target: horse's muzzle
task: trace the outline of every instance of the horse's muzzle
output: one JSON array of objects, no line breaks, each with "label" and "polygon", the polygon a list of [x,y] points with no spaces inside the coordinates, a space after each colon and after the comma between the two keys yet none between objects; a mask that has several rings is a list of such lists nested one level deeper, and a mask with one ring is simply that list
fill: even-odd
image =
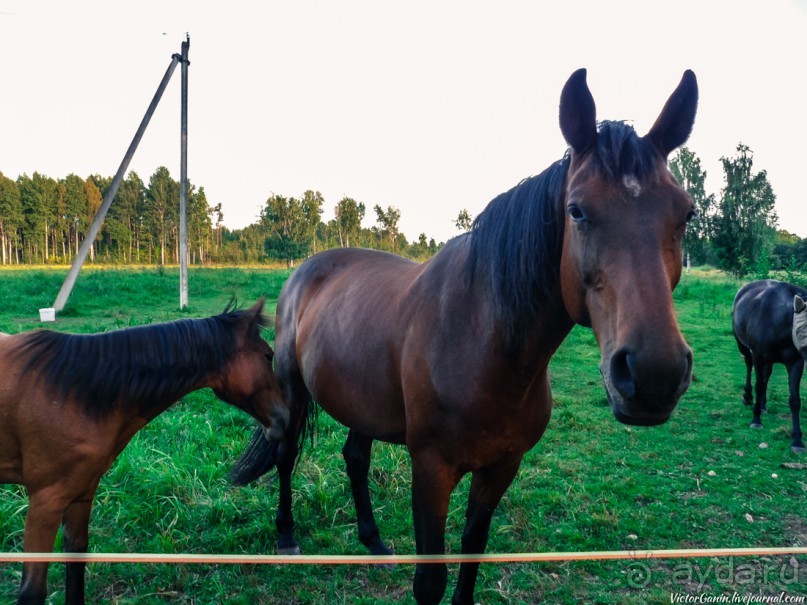
[{"label": "horse's muzzle", "polygon": [[691,381],[692,369],[692,350],[684,344],[673,355],[669,354],[662,356],[649,353],[643,354],[624,347],[613,353],[608,360],[604,360],[600,368],[611,409],[617,420],[625,424],[643,426],[652,426],[661,424],[667,421],[680,398],[686,391]]}]

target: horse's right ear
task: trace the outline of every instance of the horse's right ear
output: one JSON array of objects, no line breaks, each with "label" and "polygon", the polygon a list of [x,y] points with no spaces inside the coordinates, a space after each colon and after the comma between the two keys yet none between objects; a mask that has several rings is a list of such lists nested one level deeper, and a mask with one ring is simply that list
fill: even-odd
[{"label": "horse's right ear", "polygon": [[256,316],[260,316],[263,312],[265,304],[265,299],[266,298],[262,297],[250,308],[250,312]]},{"label": "horse's right ear", "polygon": [[795,295],[793,300],[794,306],[794,313],[801,313],[807,308],[807,304],[799,295]]},{"label": "horse's right ear", "polygon": [[263,313],[265,302],[264,297],[261,297],[255,304],[246,311],[248,315],[251,324],[254,325],[263,326],[269,324]]},{"label": "horse's right ear", "polygon": [[596,116],[596,109],[593,97],[586,83],[586,69],[582,68],[572,74],[564,86],[561,94],[559,115],[560,129],[566,141],[576,154],[583,153],[593,146],[597,139]]}]

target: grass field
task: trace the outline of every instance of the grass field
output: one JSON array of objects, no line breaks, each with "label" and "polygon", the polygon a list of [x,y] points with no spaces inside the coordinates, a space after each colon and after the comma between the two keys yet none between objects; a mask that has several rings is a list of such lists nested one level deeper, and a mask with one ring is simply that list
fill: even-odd
[{"label": "grass field", "polygon": [[[661,427],[639,428],[617,424],[608,408],[598,372],[599,352],[591,330],[575,329],[552,362],[554,414],[543,440],[531,451],[494,517],[488,553],[710,547],[807,546],[807,470],[782,468],[785,462],[807,462],[807,458],[790,452],[786,375],[780,365],[774,371],[764,429],[750,430],[750,410],[740,403],[744,366],[730,333],[731,302],[740,283],[716,273],[695,272],[684,277],[674,296],[682,330],[694,351],[694,381],[670,421]],[[271,477],[250,487],[233,489],[226,476],[255,426],[249,417],[220,402],[208,391],[199,391],[165,413],[138,434],[101,483],[91,523],[91,550],[100,552],[189,553],[273,553],[276,487]],[[533,603],[670,604],[672,595],[807,595],[807,557],[752,558],[483,565],[477,585],[476,601],[487,604]],[[193,566],[97,564],[87,568],[88,603],[139,603],[349,604],[411,603],[411,565],[388,570],[362,566]],[[190,309],[179,314],[176,270],[90,270],[82,275],[67,308],[53,327],[70,332],[89,332],[220,312],[232,295],[246,306],[263,294],[272,308],[286,271],[253,269],[195,269],[190,274]],[[294,500],[300,541],[305,554],[362,554],[340,451],[346,431],[322,413],[314,449],[308,448],[296,474]],[[401,447],[375,444],[371,485],[382,534],[399,554],[415,553],[409,497],[410,473],[407,452]],[[38,308],[51,305],[67,270],[0,271],[0,331],[17,332],[39,327]],[[27,499],[19,486],[0,486],[0,551],[20,551]],[[468,485],[467,477],[457,490],[451,504],[447,540],[449,552],[458,552]],[[0,603],[13,602],[21,565],[0,565]],[[63,570],[58,565],[51,568],[51,603],[63,603]],[[456,566],[450,566],[449,596],[456,578]]]}]

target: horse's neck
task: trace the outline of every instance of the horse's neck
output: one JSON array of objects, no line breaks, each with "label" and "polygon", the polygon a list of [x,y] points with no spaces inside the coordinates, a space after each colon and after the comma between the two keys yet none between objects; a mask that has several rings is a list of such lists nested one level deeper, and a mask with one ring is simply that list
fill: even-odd
[{"label": "horse's neck", "polygon": [[550,360],[574,326],[574,322],[568,314],[563,304],[559,286],[557,291],[543,307],[528,329],[519,357],[519,366],[524,367],[546,367]]},{"label": "horse's neck", "polygon": [[166,391],[153,401],[147,403],[141,406],[140,411],[140,415],[149,422],[167,410],[188,395],[193,392],[207,387],[214,388],[218,385],[218,380],[207,376],[194,383],[189,383],[170,391]]}]

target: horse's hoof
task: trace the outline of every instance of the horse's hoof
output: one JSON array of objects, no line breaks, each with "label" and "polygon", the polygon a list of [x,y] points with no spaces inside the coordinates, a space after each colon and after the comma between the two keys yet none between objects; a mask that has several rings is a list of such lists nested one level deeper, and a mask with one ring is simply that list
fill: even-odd
[{"label": "horse's hoof", "polygon": [[[397,568],[397,563],[380,563],[375,565],[377,568],[386,570],[391,571]],[[393,556],[394,552],[386,548],[386,552],[378,553],[373,553],[385,556]]]},{"label": "horse's hoof", "polygon": [[294,546],[286,547],[278,547],[276,553],[277,555],[288,556],[294,556],[301,555],[301,550],[298,544]]},{"label": "horse's hoof", "polygon": [[763,428],[763,426],[761,422],[753,421],[750,425],[751,428],[755,429],[759,429]]},{"label": "horse's hoof", "polygon": [[[382,542],[378,540],[378,542],[369,547],[370,553],[375,556],[393,556],[394,552]],[[388,570],[394,570],[398,565],[394,563],[379,563],[374,565],[378,568]]]},{"label": "horse's hoof", "polygon": [[791,451],[794,453],[804,453],[807,449],[804,445],[794,445],[792,446],[791,447]]}]

